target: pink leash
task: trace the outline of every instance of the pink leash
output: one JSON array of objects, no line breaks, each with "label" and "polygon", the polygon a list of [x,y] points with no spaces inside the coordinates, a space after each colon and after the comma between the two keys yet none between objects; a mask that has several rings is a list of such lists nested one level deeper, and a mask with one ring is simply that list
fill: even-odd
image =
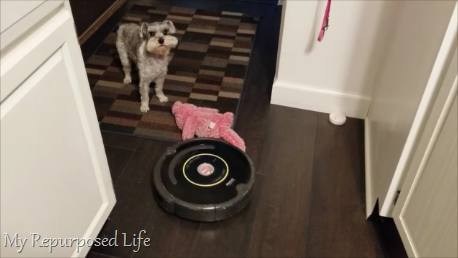
[{"label": "pink leash", "polygon": [[328,29],[329,25],[329,17],[331,4],[331,0],[328,0],[325,12],[322,23],[322,25],[318,39],[318,41],[320,41],[321,42],[324,37],[325,31]]}]

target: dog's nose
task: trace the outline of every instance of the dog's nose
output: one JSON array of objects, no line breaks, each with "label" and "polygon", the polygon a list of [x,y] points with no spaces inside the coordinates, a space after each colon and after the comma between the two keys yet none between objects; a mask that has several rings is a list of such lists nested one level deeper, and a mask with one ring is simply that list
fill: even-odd
[{"label": "dog's nose", "polygon": [[164,42],[164,39],[163,38],[159,38],[158,42],[161,44],[165,43]]}]

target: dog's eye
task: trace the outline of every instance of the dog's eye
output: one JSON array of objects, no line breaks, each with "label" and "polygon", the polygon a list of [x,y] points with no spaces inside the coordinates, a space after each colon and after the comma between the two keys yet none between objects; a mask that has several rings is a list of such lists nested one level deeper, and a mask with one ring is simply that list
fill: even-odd
[{"label": "dog's eye", "polygon": [[155,36],[155,32],[150,32],[150,36]]},{"label": "dog's eye", "polygon": [[163,32],[164,35],[167,35],[168,34],[168,30],[166,28]]}]

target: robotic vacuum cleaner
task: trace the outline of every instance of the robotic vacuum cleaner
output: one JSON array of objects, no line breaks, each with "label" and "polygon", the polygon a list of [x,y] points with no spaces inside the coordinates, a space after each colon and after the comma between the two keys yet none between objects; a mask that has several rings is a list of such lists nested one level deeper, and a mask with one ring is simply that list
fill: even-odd
[{"label": "robotic vacuum cleaner", "polygon": [[250,201],[255,178],[255,172],[253,164],[249,157],[240,149],[224,141],[218,139],[194,138],[179,143],[167,149],[156,164],[152,176],[154,195],[157,202],[165,211],[186,219],[195,221],[208,222],[223,220],[240,212]]}]

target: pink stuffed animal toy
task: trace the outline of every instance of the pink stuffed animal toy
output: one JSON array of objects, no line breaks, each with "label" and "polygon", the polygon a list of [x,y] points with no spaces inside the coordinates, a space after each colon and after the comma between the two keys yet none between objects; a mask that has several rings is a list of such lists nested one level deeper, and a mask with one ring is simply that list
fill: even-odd
[{"label": "pink stuffed animal toy", "polygon": [[221,138],[244,151],[247,150],[243,139],[238,136],[236,132],[231,129],[231,125],[234,117],[233,113],[227,112],[222,114],[216,109],[197,107],[194,105],[177,101],[173,104],[172,111],[175,117],[177,125],[182,131],[182,140],[192,139],[195,135],[199,137],[217,138]]}]

